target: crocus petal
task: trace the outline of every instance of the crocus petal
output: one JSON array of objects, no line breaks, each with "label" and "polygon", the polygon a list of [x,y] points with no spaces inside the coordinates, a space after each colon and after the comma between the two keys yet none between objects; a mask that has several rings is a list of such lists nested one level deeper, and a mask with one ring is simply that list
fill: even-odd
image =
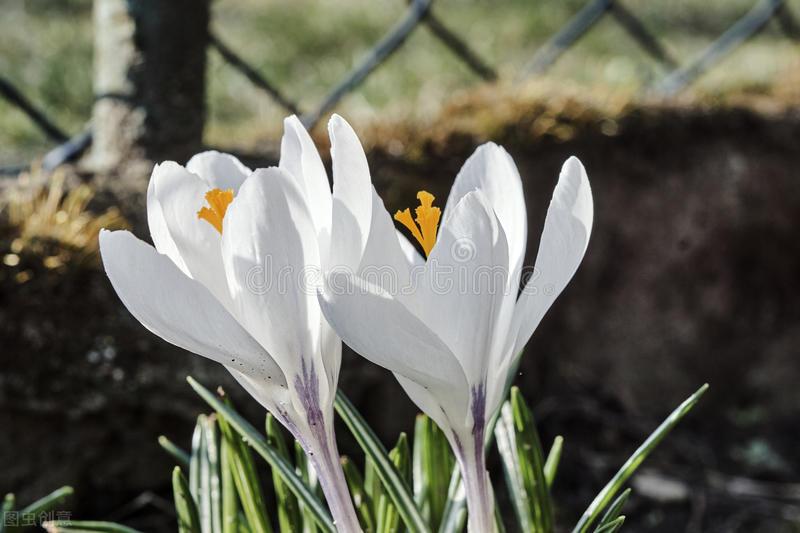
[{"label": "crocus petal", "polygon": [[248,394],[258,401],[261,405],[285,424],[287,419],[297,418],[291,403],[289,390],[285,386],[279,387],[275,387],[269,381],[265,381],[244,373],[230,365],[224,365],[225,367]]},{"label": "crocus petal", "polygon": [[571,156],[563,166],[546,217],[533,275],[521,293],[516,307],[512,332],[517,331],[513,354],[518,354],[527,342],[546,312],[573,276],[585,253],[593,224],[593,206],[591,189],[585,169],[577,158]]},{"label": "crocus petal", "polygon": [[418,291],[419,306],[414,309],[418,316],[435,331],[458,358],[471,385],[483,383],[488,369],[498,313],[505,298],[516,298],[516,291],[511,294],[507,289],[508,267],[508,251],[506,238],[495,214],[481,190],[475,190],[466,194],[451,211],[441,227],[437,241],[428,259],[425,280]]},{"label": "crocus petal", "polygon": [[266,350],[247,333],[204,286],[183,274],[171,260],[127,231],[104,231],[100,232],[100,248],[105,270],[117,294],[133,316],[149,330],[173,345],[229,366],[254,378],[277,387],[286,387],[285,377]]},{"label": "crocus petal", "polygon": [[433,394],[439,392],[445,395],[454,388],[466,391],[468,387],[464,374],[456,358],[440,338],[398,301],[385,291],[367,283],[359,277],[339,271],[329,277],[324,291],[319,294],[320,305],[325,316],[339,336],[353,349],[367,359],[430,389]]},{"label": "crocus petal", "polygon": [[284,132],[281,142],[281,154],[279,167],[287,171],[300,182],[307,199],[313,221],[323,249],[321,254],[326,255],[326,244],[330,239],[330,231],[332,211],[331,189],[325,169],[316,147],[307,131],[297,117],[293,115],[284,120]]},{"label": "crocus petal", "polygon": [[[507,237],[512,273],[520,273],[525,253],[527,238],[527,215],[521,179],[513,159],[503,148],[493,143],[486,143],[478,148],[465,163],[456,178],[447,201],[443,217],[444,221],[463,196],[472,190],[479,189],[486,195]],[[519,278],[512,275],[509,280],[511,285],[517,286]]]},{"label": "crocus petal", "polygon": [[232,189],[236,193],[243,182],[253,171],[243,164],[235,157],[229,154],[212,151],[206,151],[193,156],[185,166],[188,171],[201,177],[206,183],[209,189],[217,188],[223,190]]},{"label": "crocus petal", "polygon": [[217,230],[209,223],[199,219],[197,213],[205,204],[205,194],[210,190],[208,184],[201,178],[173,162],[165,162],[154,168],[152,179],[155,197],[162,209],[163,218],[170,235],[191,277],[206,286],[217,299],[230,310],[231,304],[221,257],[220,236]]},{"label": "crocus petal", "polygon": [[425,260],[420,253],[407,237],[399,230],[396,230],[397,238],[400,244],[401,249],[405,256],[408,264],[410,268],[420,268],[424,267],[426,261]]},{"label": "crocus petal", "polygon": [[372,216],[373,190],[366,156],[357,135],[346,121],[338,115],[333,115],[328,126],[331,143],[333,174],[333,221],[331,243],[331,256],[326,268],[349,268],[354,273],[359,265],[369,234],[369,227]]},{"label": "crocus petal", "polygon": [[465,389],[456,389],[454,384],[452,393],[443,392],[437,395],[433,394],[430,389],[411,380],[400,374],[395,373],[395,378],[409,397],[419,409],[433,420],[445,433],[448,439],[452,440],[454,429],[463,427],[468,415],[468,401]]},{"label": "crocus petal", "polygon": [[302,358],[320,357],[319,347],[322,319],[316,299],[316,289],[319,282],[319,254],[314,226],[300,185],[295,178],[283,170],[274,167],[256,171],[245,183],[229,207],[224,220],[222,240],[223,261],[238,319],[245,327],[273,356],[287,374],[300,366]]},{"label": "crocus petal", "polygon": [[396,229],[388,212],[385,207],[381,198],[373,188],[372,195],[372,216],[368,238],[357,275],[367,282],[380,287],[402,301],[402,290],[408,288],[411,282],[408,252],[403,249],[399,233]]},{"label": "crocus petal", "polygon": [[173,238],[170,234],[164,216],[162,207],[156,195],[156,191],[155,168],[148,185],[147,196],[147,219],[152,241],[157,251],[169,257],[184,274],[191,277],[191,274],[182,257]]}]

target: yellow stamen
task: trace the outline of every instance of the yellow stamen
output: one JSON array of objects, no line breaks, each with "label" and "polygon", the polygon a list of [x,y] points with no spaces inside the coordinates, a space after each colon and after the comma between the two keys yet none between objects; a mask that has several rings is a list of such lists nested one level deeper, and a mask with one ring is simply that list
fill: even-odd
[{"label": "yellow stamen", "polygon": [[393,218],[408,229],[412,235],[421,245],[427,258],[436,241],[438,225],[441,215],[441,210],[437,207],[433,207],[432,203],[435,197],[426,191],[418,191],[417,197],[421,205],[415,209],[416,217],[416,225],[412,218],[410,209],[406,208],[405,210],[396,212]]},{"label": "yellow stamen", "polygon": [[197,218],[209,222],[221,235],[223,228],[223,220],[229,205],[234,199],[233,189],[223,190],[216,188],[209,191],[205,194],[205,199],[209,207],[202,207],[197,213]]}]

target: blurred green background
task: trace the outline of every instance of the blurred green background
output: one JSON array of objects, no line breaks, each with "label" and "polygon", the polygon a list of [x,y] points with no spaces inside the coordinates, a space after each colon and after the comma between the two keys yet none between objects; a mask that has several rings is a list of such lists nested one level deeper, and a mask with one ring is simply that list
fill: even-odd
[{"label": "blurred green background", "polygon": [[[404,0],[215,0],[212,27],[222,39],[304,109],[310,109],[402,15],[406,8]],[[89,118],[92,105],[92,0],[4,0],[0,20],[0,71],[69,133],[78,133]],[[480,80],[422,25],[399,51],[336,109],[354,122],[394,119],[423,119],[433,115],[452,93],[471,87]],[[585,4],[584,0],[438,0],[434,6],[436,14],[506,80],[513,79],[536,50]],[[556,83],[633,94],[665,74],[664,69],[643,52],[612,17],[606,16],[552,67],[546,78]],[[206,128],[206,143],[257,151],[262,140],[278,136],[285,111],[212,52],[208,71],[209,119]],[[626,0],[622,3],[638,16],[677,61],[684,63],[725,31],[756,3],[751,0],[686,0],[668,1]],[[781,84],[790,69],[800,69],[800,46],[785,36],[773,19],[764,30],[700,79],[691,91],[712,98],[732,93],[766,93]],[[51,146],[26,116],[0,99],[0,164],[25,162]],[[789,0],[791,11],[800,14],[800,0]]]}]

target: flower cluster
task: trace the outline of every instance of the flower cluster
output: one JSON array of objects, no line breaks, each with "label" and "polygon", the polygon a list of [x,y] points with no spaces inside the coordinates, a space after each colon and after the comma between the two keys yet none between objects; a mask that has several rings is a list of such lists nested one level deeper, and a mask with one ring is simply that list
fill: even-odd
[{"label": "flower cluster", "polygon": [[[512,159],[504,149],[491,143],[482,146],[465,162],[441,211],[431,193],[419,191],[419,207],[390,215],[372,185],[366,155],[353,129],[337,115],[330,122],[333,188],[312,139],[296,117],[286,118],[279,166],[252,171],[232,156],[211,151],[196,155],[184,167],[169,161],[154,168],[147,194],[147,216],[153,247],[125,231],[101,232],[100,245],[106,272],[123,303],[146,328],[174,345],[224,364],[237,381],[287,428],[302,445],[316,471],[338,530],[348,532],[361,530],[339,462],[333,427],[333,403],[340,369],[342,340],[365,358],[392,371],[410,398],[442,428],[459,462],[468,502],[470,531],[493,531],[493,498],[485,462],[485,440],[491,419],[496,415],[517,366],[519,355],[544,315],[575,272],[586,250],[593,220],[592,198],[587,175],[576,157],[565,162],[550,204],[531,277],[526,278],[523,263],[527,245],[527,216],[521,179]],[[255,291],[254,273],[271,278],[259,280]],[[417,241],[420,252],[403,231]]]}]

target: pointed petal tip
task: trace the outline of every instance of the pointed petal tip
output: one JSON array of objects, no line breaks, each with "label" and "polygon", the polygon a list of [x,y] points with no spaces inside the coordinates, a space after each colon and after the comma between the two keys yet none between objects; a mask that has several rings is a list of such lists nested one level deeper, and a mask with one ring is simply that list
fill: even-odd
[{"label": "pointed petal tip", "polygon": [[328,130],[332,145],[335,143],[335,135],[350,135],[358,140],[358,136],[349,122],[340,115],[335,113],[331,115],[328,124]]},{"label": "pointed petal tip", "polygon": [[284,118],[284,129],[287,130],[297,128],[304,128],[300,119],[295,113]]}]

